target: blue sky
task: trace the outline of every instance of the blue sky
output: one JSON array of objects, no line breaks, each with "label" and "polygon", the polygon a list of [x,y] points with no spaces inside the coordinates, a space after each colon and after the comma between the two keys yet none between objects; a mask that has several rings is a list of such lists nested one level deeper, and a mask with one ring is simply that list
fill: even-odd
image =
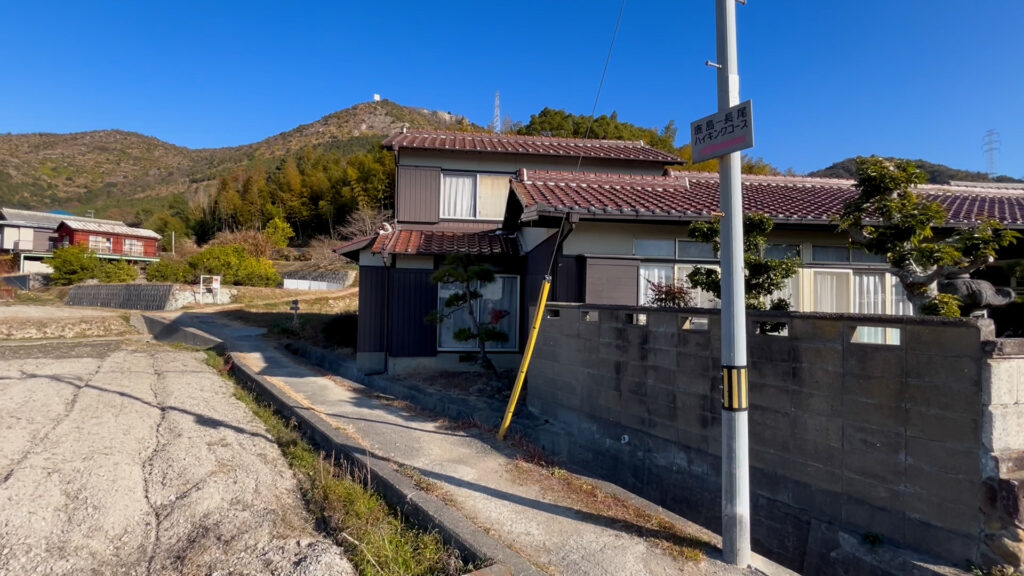
[{"label": "blue sky", "polygon": [[[251,143],[380,94],[398,103],[455,112],[483,125],[491,120],[494,90],[500,90],[503,114],[522,121],[545,106],[589,114],[619,7],[619,0],[392,2],[58,2],[5,2],[0,9],[0,132],[63,132],[115,128],[141,132],[182,146],[215,147]],[[1024,178],[1024,33],[1024,1],[889,0],[834,1],[752,0],[738,8],[739,58],[742,97],[755,100],[757,146],[750,152],[780,167],[806,172],[859,153],[922,158],[970,170],[986,170],[981,141],[986,129],[997,128],[1003,141],[997,164],[1000,172]],[[714,0],[628,0],[597,113],[617,111],[621,120],[659,128],[672,118],[680,127],[715,110],[715,73],[702,63],[714,57]]]}]

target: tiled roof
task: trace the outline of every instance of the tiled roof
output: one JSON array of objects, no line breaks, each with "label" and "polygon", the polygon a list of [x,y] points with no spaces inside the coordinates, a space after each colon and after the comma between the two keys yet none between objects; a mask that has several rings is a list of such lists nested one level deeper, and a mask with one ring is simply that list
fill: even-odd
[{"label": "tiled roof", "polygon": [[675,156],[648,146],[639,141],[627,141],[563,138],[506,134],[411,130],[394,134],[383,141],[384,147],[395,150],[406,148],[534,155],[579,157],[654,162],[662,164],[677,164],[683,162]]},{"label": "tiled roof", "polygon": [[[529,218],[532,214],[573,212],[594,217],[664,218],[685,220],[707,218],[719,210],[718,174],[673,172],[663,176],[636,176],[613,174],[594,174],[521,170],[512,186],[524,209],[524,217]],[[798,177],[744,175],[743,180],[743,203],[745,211],[765,213],[777,221],[826,223],[841,211],[842,203],[856,195],[852,180]],[[926,199],[939,202],[947,211],[949,224],[965,224],[989,217],[1013,228],[1024,228],[1024,191],[965,186],[925,185],[917,188],[917,192]]]},{"label": "tiled roof", "polygon": [[[366,236],[364,237],[356,238],[348,241],[342,244],[333,250],[334,253],[354,259],[358,259],[358,252],[376,241],[377,236]],[[352,256],[352,254],[356,254],[356,256]]]},{"label": "tiled roof", "polygon": [[113,234],[128,236],[160,239],[161,235],[153,231],[146,229],[129,227],[121,223],[99,223],[92,221],[65,219],[61,222],[73,230]]},{"label": "tiled roof", "polygon": [[499,234],[495,231],[481,232],[465,232],[418,230],[397,230],[387,234],[380,234],[371,249],[372,253],[386,252],[390,254],[425,255],[467,254],[484,256],[493,255],[518,255],[518,245],[514,237]]},{"label": "tiled roof", "polygon": [[15,221],[28,224],[34,227],[55,229],[63,221],[67,219],[74,219],[80,221],[125,226],[123,222],[117,221],[82,217],[63,214],[6,208],[0,208],[0,220]]}]

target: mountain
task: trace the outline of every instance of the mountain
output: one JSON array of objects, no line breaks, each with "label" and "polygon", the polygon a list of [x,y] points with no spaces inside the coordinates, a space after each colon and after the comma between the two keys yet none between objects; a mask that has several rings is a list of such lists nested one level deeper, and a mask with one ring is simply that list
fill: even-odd
[{"label": "mountain", "polygon": [[462,117],[444,112],[402,106],[393,102],[384,100],[359,104],[252,144],[226,148],[192,149],[176,146],[149,136],[117,129],[66,134],[0,134],[0,205],[25,208],[74,210],[86,207],[109,207],[183,193],[193,195],[211,191],[218,177],[253,160],[273,165],[283,156],[309,147],[336,150],[346,155],[364,151],[404,125],[414,128],[483,130]]},{"label": "mountain", "polygon": [[[986,173],[961,170],[952,168],[948,166],[918,159],[911,161],[921,170],[927,174],[929,184],[946,184],[952,181],[989,182],[1024,182],[1024,180],[1016,179],[1008,176],[1002,175],[991,178]],[[856,173],[855,158],[847,158],[826,168],[808,173],[808,176],[833,178],[856,179]]]}]

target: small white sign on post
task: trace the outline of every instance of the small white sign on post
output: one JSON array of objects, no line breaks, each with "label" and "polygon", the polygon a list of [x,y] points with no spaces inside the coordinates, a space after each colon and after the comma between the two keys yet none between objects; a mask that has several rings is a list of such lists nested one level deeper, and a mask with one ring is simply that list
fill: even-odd
[{"label": "small white sign on post", "polygon": [[753,147],[754,143],[753,132],[752,101],[748,100],[730,108],[692,122],[690,128],[691,139],[692,163],[697,163],[741,150]]}]

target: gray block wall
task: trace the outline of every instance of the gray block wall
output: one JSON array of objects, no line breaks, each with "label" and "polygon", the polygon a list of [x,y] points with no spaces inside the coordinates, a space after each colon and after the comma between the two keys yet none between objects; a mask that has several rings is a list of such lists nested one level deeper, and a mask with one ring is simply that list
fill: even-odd
[{"label": "gray block wall", "polygon": [[[988,321],[763,313],[750,313],[748,330],[752,525],[755,550],[798,571],[828,573],[828,555],[837,544],[811,531],[812,524],[831,526],[854,535],[880,534],[885,543],[924,553],[960,566],[967,560],[979,561],[982,520],[978,494],[982,483],[982,370],[988,360],[982,341],[992,336]],[[545,447],[570,462],[615,482],[712,529],[720,529],[721,382],[719,317],[714,310],[671,312],[632,308],[553,304],[545,318],[529,375],[528,404],[531,409],[572,429],[577,437],[564,441],[552,437]],[[866,344],[850,342],[858,325],[898,329],[900,344]],[[759,321],[786,321],[788,335],[758,334]],[[707,331],[682,329],[689,317],[707,317]]]},{"label": "gray block wall", "polygon": [[65,301],[66,305],[73,306],[85,306],[150,311],[163,310],[167,308],[174,286],[170,284],[95,284],[91,285],[77,285],[73,286]]}]

